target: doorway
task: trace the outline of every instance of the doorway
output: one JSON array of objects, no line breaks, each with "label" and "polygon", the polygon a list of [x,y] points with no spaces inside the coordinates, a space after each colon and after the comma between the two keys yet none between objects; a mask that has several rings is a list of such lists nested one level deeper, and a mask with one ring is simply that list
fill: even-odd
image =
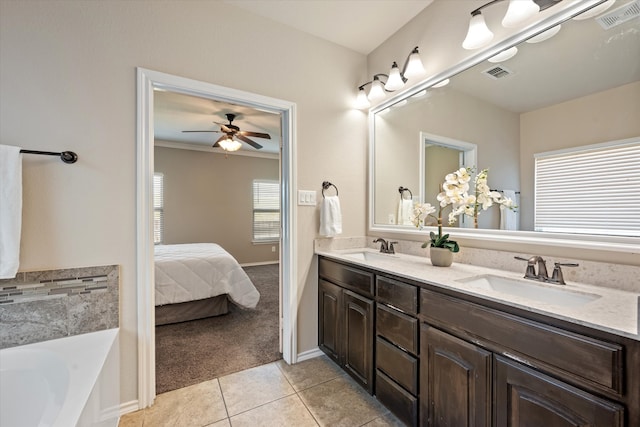
[{"label": "doorway", "polygon": [[281,182],[281,205],[280,274],[282,285],[282,302],[281,333],[283,359],[288,363],[296,363],[296,326],[297,296],[294,284],[295,272],[295,209],[293,184],[295,180],[294,154],[295,150],[295,104],[285,101],[149,70],[138,68],[138,90],[137,183],[137,249],[138,343],[138,404],[141,409],[151,405],[155,397],[155,356],[153,230],[152,218],[153,206],[154,138],[153,116],[154,90],[168,91],[235,104],[279,114],[281,120],[282,140],[280,170]]}]

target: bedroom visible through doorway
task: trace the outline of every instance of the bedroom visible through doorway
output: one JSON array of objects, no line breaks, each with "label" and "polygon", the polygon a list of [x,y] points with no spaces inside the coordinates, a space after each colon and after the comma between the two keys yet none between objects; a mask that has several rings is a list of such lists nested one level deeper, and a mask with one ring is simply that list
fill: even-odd
[{"label": "bedroom visible through doorway", "polygon": [[[136,240],[137,266],[137,313],[138,325],[136,335],[138,343],[138,408],[150,407],[155,398],[155,333],[154,310],[155,291],[154,286],[153,206],[154,140],[154,99],[158,93],[165,91],[188,95],[208,100],[214,100],[278,115],[280,119],[280,162],[279,177],[281,185],[281,208],[280,212],[281,234],[278,248],[280,289],[280,346],[283,360],[290,364],[297,363],[297,327],[298,293],[295,283],[297,258],[294,196],[296,177],[295,159],[296,143],[296,105],[291,102],[146,69],[138,68],[137,73],[137,215]],[[234,117],[233,126],[240,122]],[[224,125],[230,128],[230,120]],[[249,135],[251,140],[256,135]],[[229,154],[229,159],[236,157]]]},{"label": "bedroom visible through doorway", "polygon": [[[280,148],[281,144],[280,115],[222,101],[163,90],[154,94],[154,221],[156,308],[156,394],[201,382],[280,359],[280,276],[279,272],[280,214]],[[227,151],[215,144],[228,136],[242,146],[236,151]],[[243,298],[255,289],[260,299]]]}]

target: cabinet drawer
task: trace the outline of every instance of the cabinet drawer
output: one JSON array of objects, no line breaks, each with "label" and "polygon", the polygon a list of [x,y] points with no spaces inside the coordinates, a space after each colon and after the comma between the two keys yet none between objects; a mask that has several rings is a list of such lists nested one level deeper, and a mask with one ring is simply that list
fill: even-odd
[{"label": "cabinet drawer", "polygon": [[364,271],[328,260],[324,258],[319,258],[319,275],[335,283],[360,293],[373,297],[373,291],[374,277],[373,273]]},{"label": "cabinet drawer", "polygon": [[383,339],[378,337],[376,341],[376,367],[394,380],[415,396],[418,394],[418,359],[401,350],[397,347]]},{"label": "cabinet drawer", "polygon": [[420,295],[421,318],[428,322],[448,330],[459,331],[478,339],[503,354],[548,371],[557,375],[604,389],[621,395],[624,363],[622,346],[564,330],[551,326],[422,289]]},{"label": "cabinet drawer", "polygon": [[418,354],[418,337],[419,329],[418,320],[402,313],[392,309],[383,305],[377,305],[376,316],[376,331],[378,335],[382,336],[391,342],[416,355]]},{"label": "cabinet drawer", "polygon": [[416,426],[418,417],[418,400],[399,386],[390,378],[380,371],[376,371],[376,397],[395,415],[408,426]]},{"label": "cabinet drawer", "polygon": [[418,310],[418,287],[385,277],[378,276],[376,279],[376,295],[379,301],[393,306],[407,313],[416,315]]}]

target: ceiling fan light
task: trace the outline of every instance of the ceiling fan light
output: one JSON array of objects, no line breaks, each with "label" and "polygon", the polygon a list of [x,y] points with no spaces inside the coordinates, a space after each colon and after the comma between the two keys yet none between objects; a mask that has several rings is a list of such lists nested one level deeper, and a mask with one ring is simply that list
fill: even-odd
[{"label": "ceiling fan light", "polygon": [[483,16],[480,12],[478,12],[470,18],[468,33],[462,44],[462,48],[469,50],[477,49],[486,45],[493,39],[493,34],[487,26]]},{"label": "ceiling fan light", "polygon": [[501,52],[488,59],[489,62],[493,63],[497,63],[505,61],[509,59],[510,59],[517,54],[518,50],[516,46],[514,46]]},{"label": "ceiling fan light", "polygon": [[525,22],[537,14],[540,10],[540,6],[532,0],[510,0],[508,9],[502,21],[502,26],[509,28],[514,28]]},{"label": "ceiling fan light", "polygon": [[404,75],[407,78],[413,78],[418,77],[425,74],[426,72],[422,62],[419,53],[417,46],[411,53],[409,57]]},{"label": "ceiling fan light", "polygon": [[231,138],[227,138],[219,142],[219,145],[226,151],[236,151],[240,149],[242,144],[239,142]]},{"label": "ceiling fan light", "polygon": [[404,86],[404,82],[399,70],[397,63],[393,62],[387,81],[384,87],[387,91],[394,91],[400,89]]},{"label": "ceiling fan light", "polygon": [[368,96],[369,101],[374,101],[379,100],[385,97],[384,86],[383,88],[382,82],[377,78],[379,77],[375,76],[373,81]]},{"label": "ceiling fan light", "polygon": [[575,20],[585,20],[598,15],[604,12],[612,6],[615,0],[609,0],[580,14],[573,18]]},{"label": "ceiling fan light", "polygon": [[360,109],[365,109],[370,107],[370,103],[367,97],[367,95],[363,87],[359,87],[358,94],[355,103],[355,108]]},{"label": "ceiling fan light", "polygon": [[541,42],[546,40],[552,37],[557,34],[560,30],[561,29],[561,25],[559,23],[558,25],[547,30],[525,41],[528,43],[532,43],[532,44]]}]

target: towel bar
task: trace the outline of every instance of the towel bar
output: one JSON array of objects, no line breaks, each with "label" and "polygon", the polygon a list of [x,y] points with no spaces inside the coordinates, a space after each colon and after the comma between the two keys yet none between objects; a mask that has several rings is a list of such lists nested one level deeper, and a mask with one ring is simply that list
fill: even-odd
[{"label": "towel bar", "polygon": [[59,156],[63,162],[70,164],[74,163],[79,159],[76,153],[71,151],[57,152],[40,151],[34,150],[29,150],[21,149],[19,153],[43,155]]},{"label": "towel bar", "polygon": [[335,188],[336,192],[336,196],[338,196],[338,190],[336,186],[330,182],[328,181],[323,181],[322,186],[322,193],[323,199],[325,196],[324,191],[328,189],[332,186]]},{"label": "towel bar", "polygon": [[400,198],[403,199],[404,197],[404,191],[409,192],[411,201],[413,198],[412,192],[407,188],[402,186],[400,186],[398,190],[400,194]]}]

